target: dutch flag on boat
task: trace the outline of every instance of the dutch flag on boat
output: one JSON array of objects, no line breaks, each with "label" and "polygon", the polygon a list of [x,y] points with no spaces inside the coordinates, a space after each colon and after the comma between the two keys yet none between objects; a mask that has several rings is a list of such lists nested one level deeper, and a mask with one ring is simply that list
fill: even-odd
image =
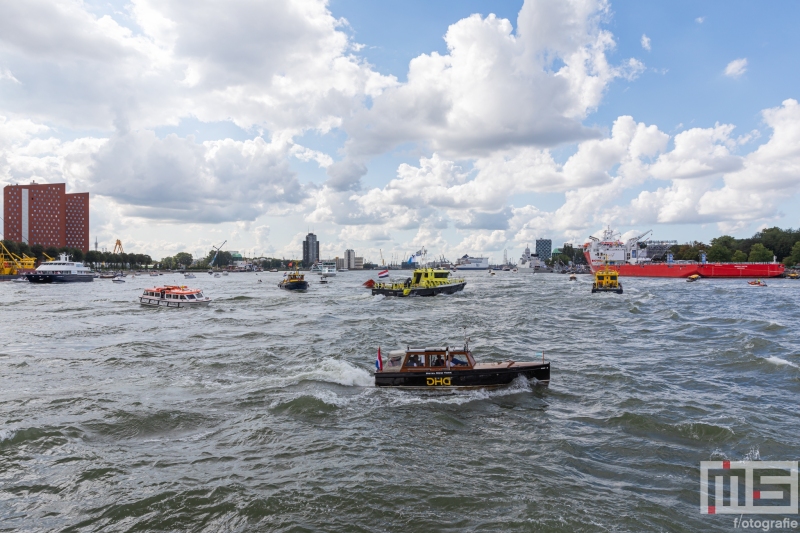
[{"label": "dutch flag on boat", "polygon": [[378,275],[379,278],[385,278],[389,276],[389,271],[390,270],[386,269],[379,272]]},{"label": "dutch flag on boat", "polygon": [[376,368],[376,371],[382,371],[383,367],[380,347],[379,346],[375,364]]}]

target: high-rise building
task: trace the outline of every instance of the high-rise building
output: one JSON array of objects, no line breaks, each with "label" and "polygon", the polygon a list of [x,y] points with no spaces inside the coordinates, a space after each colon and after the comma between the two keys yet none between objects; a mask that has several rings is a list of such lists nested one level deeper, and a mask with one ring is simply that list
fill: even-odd
[{"label": "high-rise building", "polygon": [[89,193],[65,194],[66,205],[65,206],[65,242],[67,247],[82,249],[83,253],[89,251]]},{"label": "high-rise building", "polygon": [[353,269],[358,270],[364,269],[363,268],[363,266],[364,262],[363,257],[354,257],[353,268]]},{"label": "high-rise building", "polygon": [[349,270],[355,269],[355,252],[351,249],[347,249],[344,253],[344,258],[345,268]]},{"label": "high-rise building", "polygon": [[78,248],[85,252],[89,251],[89,193],[65,194],[65,183],[55,184],[38,184],[34,182],[28,185],[9,185],[4,188],[4,238],[10,240],[31,245],[39,244],[46,247],[69,247]]},{"label": "high-rise building", "polygon": [[308,233],[303,243],[303,266],[307,268],[309,267],[319,260],[319,242],[316,235],[312,233]]},{"label": "high-rise building", "polygon": [[552,239],[536,239],[535,244],[535,251],[538,256],[542,261],[550,259],[552,255]]}]

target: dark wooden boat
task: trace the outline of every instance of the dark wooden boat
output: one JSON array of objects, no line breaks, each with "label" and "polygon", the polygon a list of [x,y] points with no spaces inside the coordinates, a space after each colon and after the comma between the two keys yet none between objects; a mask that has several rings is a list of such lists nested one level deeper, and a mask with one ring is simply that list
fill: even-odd
[{"label": "dark wooden boat", "polygon": [[542,354],[542,362],[519,362],[510,360],[490,363],[477,363],[467,343],[463,349],[451,347],[425,348],[413,348],[389,353],[388,361],[376,363],[375,385],[379,387],[399,387],[431,389],[493,387],[507,385],[520,376],[546,384],[550,382],[550,362],[545,362]]}]

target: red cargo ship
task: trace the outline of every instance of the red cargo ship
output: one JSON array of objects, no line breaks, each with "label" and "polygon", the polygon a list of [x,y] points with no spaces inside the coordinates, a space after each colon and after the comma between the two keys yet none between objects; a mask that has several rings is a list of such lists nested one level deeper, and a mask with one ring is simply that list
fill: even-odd
[{"label": "red cargo ship", "polygon": [[686,278],[694,274],[710,278],[764,278],[780,276],[784,271],[784,265],[777,263],[713,263],[689,261],[672,261],[669,253],[667,262],[653,262],[652,258],[647,257],[647,242],[642,240],[650,231],[622,243],[609,227],[604,232],[602,240],[592,237],[584,246],[584,254],[593,273],[602,268],[605,263],[612,269],[617,270],[620,276],[651,277],[669,277]]}]

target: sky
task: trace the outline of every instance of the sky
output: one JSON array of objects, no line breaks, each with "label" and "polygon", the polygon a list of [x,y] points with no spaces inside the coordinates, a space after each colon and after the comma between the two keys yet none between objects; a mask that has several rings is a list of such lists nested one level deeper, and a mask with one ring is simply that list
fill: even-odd
[{"label": "sky", "polygon": [[318,234],[322,257],[341,257],[348,247],[371,261],[399,259],[425,246],[430,256],[454,258],[465,254],[515,258],[538,237],[579,244],[608,226],[626,236],[653,229],[653,239],[706,242],[719,235],[749,236],[765,226],[798,227],[800,178],[800,32],[795,31],[800,2],[607,2],[598,0],[479,1],[229,0],[223,3],[199,0],[30,0],[0,3],[0,185],[66,181],[67,191],[91,193],[90,239],[109,249],[118,238],[127,250],[162,258],[184,250],[199,257],[218,244],[247,254],[297,258],[307,231]]}]

